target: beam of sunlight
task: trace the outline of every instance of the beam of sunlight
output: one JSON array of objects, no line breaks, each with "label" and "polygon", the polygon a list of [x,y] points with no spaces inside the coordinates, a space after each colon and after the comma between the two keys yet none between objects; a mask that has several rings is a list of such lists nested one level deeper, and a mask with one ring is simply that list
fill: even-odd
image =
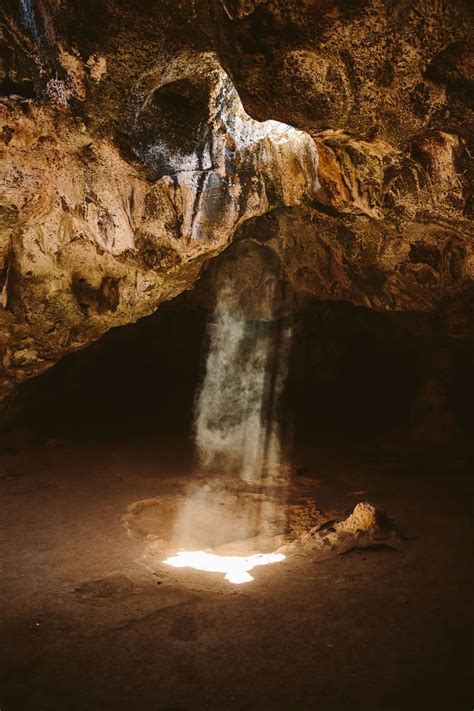
[{"label": "beam of sunlight", "polygon": [[191,485],[174,523],[172,542],[173,555],[162,562],[178,568],[190,567],[202,571],[222,573],[227,581],[238,584],[252,581],[251,570],[257,566],[280,562],[286,556],[277,552],[261,552],[245,555],[218,555],[209,551],[220,546],[241,542],[240,552],[275,550],[278,546],[277,539],[285,533],[287,521],[281,503],[287,484],[287,472],[284,466],[278,406],[286,377],[292,334],[290,319],[278,319],[278,308],[281,295],[281,274],[270,264],[264,264],[262,279],[266,287],[255,294],[261,301],[261,310],[248,315],[241,301],[241,286],[236,275],[231,274],[216,285],[216,307],[208,327],[209,345],[205,375],[195,404],[195,441],[201,480]]},{"label": "beam of sunlight", "polygon": [[[239,291],[229,284],[218,291],[216,308],[209,329],[210,344],[204,381],[196,403],[195,436],[202,471],[238,474],[246,482],[261,482],[271,470],[277,471],[281,463],[280,435],[277,414],[277,407],[286,376],[288,355],[291,339],[291,325],[276,321],[247,319],[237,305]],[[267,312],[272,313],[274,293],[269,293]]]},{"label": "beam of sunlight", "polygon": [[209,572],[225,573],[225,579],[234,584],[240,584],[252,581],[254,579],[249,572],[256,567],[276,563],[285,559],[285,555],[280,553],[262,554],[255,554],[248,556],[230,556],[218,555],[202,551],[180,551],[174,556],[170,557],[163,561],[166,564],[178,568],[184,568],[188,567],[197,570]]}]

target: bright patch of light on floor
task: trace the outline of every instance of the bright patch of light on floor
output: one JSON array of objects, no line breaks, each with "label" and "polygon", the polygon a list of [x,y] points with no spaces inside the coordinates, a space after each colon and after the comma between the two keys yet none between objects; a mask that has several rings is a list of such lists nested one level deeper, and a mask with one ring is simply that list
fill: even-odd
[{"label": "bright patch of light on floor", "polygon": [[285,555],[280,553],[262,554],[255,554],[248,556],[230,556],[218,555],[201,551],[179,551],[176,555],[168,558],[163,563],[179,568],[189,567],[201,571],[225,573],[225,579],[232,583],[237,584],[249,582],[255,579],[250,575],[249,571],[258,566],[266,565],[279,562],[285,559]]}]

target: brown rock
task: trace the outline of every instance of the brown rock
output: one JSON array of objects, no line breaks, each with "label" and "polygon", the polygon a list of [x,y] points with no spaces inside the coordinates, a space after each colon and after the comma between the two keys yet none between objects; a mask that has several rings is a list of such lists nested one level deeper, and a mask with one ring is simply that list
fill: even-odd
[{"label": "brown rock", "polygon": [[[345,300],[383,310],[438,310],[447,329],[462,338],[472,330],[471,294],[474,278],[472,184],[472,7],[464,0],[451,3],[314,0],[211,0],[190,4],[158,0],[154,3],[63,0],[19,4],[8,0],[0,12],[0,280],[3,308],[0,315],[1,393],[5,394],[19,381],[43,371],[70,350],[83,347],[114,326],[134,321],[195,284],[203,266],[235,239],[252,242],[228,253],[246,286],[244,301],[258,303],[259,260],[272,259],[282,283],[279,313],[299,309],[306,298]],[[261,125],[245,114],[238,96],[254,118],[275,120]],[[290,132],[275,118],[310,132]],[[217,274],[221,259],[206,278]]]}]

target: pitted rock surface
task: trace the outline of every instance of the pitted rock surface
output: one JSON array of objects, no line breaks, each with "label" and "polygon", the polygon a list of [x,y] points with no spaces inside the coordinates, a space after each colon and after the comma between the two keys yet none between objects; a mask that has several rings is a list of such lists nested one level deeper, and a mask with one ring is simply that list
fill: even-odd
[{"label": "pitted rock surface", "polygon": [[133,322],[194,285],[209,262],[203,289],[226,258],[232,259],[246,286],[242,298],[254,304],[259,300],[258,261],[274,260],[283,289],[279,314],[302,309],[306,299],[343,300],[381,310],[436,310],[445,329],[459,339],[473,333],[474,290],[472,48],[474,20],[471,2],[459,0],[450,3],[316,0],[207,0],[197,3],[56,0],[52,2],[6,0],[0,11],[0,255],[1,277],[0,352],[1,356],[0,395],[5,396],[19,382],[50,367],[67,352],[88,345],[111,327]]}]

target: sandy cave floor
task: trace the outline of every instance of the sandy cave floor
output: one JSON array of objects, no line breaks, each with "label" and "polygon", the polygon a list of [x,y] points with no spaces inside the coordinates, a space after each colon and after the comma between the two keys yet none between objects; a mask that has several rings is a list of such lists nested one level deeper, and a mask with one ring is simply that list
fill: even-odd
[{"label": "sandy cave floor", "polygon": [[470,488],[467,467],[418,460],[328,443],[303,447],[295,454],[304,468],[304,494],[314,496],[319,508],[349,513],[360,499],[366,499],[387,512],[407,535],[398,552],[387,548],[351,552],[320,562],[307,553],[252,572],[256,580],[238,587],[222,581],[222,576],[160,566],[152,572],[139,562],[147,542],[129,535],[122,520],[129,506],[139,500],[171,495],[193,476],[191,448],[169,437],[162,439],[66,441],[44,443],[3,441],[0,450],[2,596],[0,663],[0,711],[123,711],[188,711],[196,709],[341,709],[391,711],[435,709],[467,711],[472,708],[469,686],[471,651],[469,557],[470,529]]}]

